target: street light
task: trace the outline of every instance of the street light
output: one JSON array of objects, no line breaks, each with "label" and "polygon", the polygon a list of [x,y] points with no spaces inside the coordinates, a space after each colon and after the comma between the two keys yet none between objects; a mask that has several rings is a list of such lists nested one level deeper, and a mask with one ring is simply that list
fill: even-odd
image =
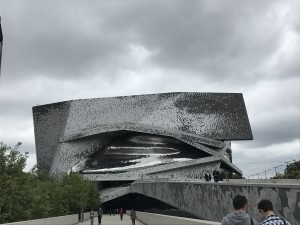
[{"label": "street light", "polygon": [[275,176],[279,175],[278,174],[276,168],[282,167],[284,165],[280,165],[280,166],[273,167],[275,170]]},{"label": "street light", "polygon": [[265,174],[265,179],[267,179],[266,171],[267,172],[271,170],[270,168],[269,170],[263,171]]},{"label": "street light", "polygon": [[1,24],[1,15],[0,17],[0,78],[1,76],[1,68],[2,54],[2,50],[3,40],[3,36]]}]

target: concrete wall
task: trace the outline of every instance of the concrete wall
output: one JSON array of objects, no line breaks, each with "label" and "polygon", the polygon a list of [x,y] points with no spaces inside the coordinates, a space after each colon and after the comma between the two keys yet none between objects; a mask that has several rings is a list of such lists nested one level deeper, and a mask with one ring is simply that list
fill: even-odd
[{"label": "concrete wall", "polygon": [[219,222],[215,222],[202,220],[185,218],[172,216],[168,216],[159,214],[146,213],[142,212],[137,212],[137,219],[142,222],[148,225],[195,225],[218,225],[222,224]]},{"label": "concrete wall", "polygon": [[[78,223],[78,214],[74,214],[72,215],[62,216],[58,217],[54,217],[41,219],[24,221],[17,222],[11,223],[1,224],[4,225],[73,225]],[[84,214],[84,220],[90,219],[89,218],[89,212],[88,212]]]},{"label": "concrete wall", "polygon": [[257,203],[262,199],[268,199],[272,201],[275,209],[275,213],[287,219],[292,225],[300,225],[300,185],[294,184],[255,184],[217,183],[193,182],[158,181],[154,182],[138,181],[131,185],[131,193],[138,193],[160,200],[177,208],[188,212],[201,218],[212,221],[221,221],[222,217],[233,210],[232,200],[237,194],[241,194],[247,197],[249,205],[249,215],[259,221],[260,221],[260,216],[257,207]]},{"label": "concrete wall", "polygon": [[250,183],[255,184],[253,183],[260,184],[274,183],[279,184],[300,184],[300,179],[229,179],[229,182],[232,183]]},{"label": "concrete wall", "polygon": [[115,199],[119,197],[123,196],[130,193],[130,188],[128,187],[121,187],[123,188],[114,189],[102,192],[101,193],[101,202],[103,203],[113,199]]}]

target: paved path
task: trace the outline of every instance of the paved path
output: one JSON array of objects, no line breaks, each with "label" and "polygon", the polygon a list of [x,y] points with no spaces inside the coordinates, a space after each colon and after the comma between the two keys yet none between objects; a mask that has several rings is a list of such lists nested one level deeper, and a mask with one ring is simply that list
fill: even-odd
[{"label": "paved path", "polygon": [[[132,225],[132,222],[129,216],[125,214],[124,213],[123,218],[122,222],[119,215],[111,216],[105,214],[105,215],[102,216],[102,220],[101,225]],[[78,223],[78,225],[89,225],[91,224],[90,220],[87,220],[81,223]],[[137,220],[135,221],[135,225],[143,225],[145,224]],[[95,217],[94,220],[94,225],[98,225],[98,217]]]}]

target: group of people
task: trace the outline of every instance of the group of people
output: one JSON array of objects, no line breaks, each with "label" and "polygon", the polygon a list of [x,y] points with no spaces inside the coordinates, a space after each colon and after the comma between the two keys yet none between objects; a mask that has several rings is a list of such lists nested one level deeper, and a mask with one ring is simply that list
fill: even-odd
[{"label": "group of people", "polygon": [[[132,221],[132,225],[135,225],[135,221],[137,217],[136,214],[136,210],[135,212],[134,208],[132,208],[130,215]],[[120,216],[120,220],[122,221],[123,219],[123,215],[125,212],[121,207],[119,211],[118,209],[118,212]]]},{"label": "group of people", "polygon": [[[132,225],[135,225],[135,221],[137,217],[136,214],[136,212],[133,207],[132,210],[130,214],[131,219],[132,221]],[[100,206],[97,213],[98,217],[98,225],[100,225],[102,220],[103,212],[103,211]],[[95,212],[91,208],[90,215],[90,219],[91,225],[95,224],[94,223]],[[120,218],[121,222],[123,220],[123,216],[125,212],[121,207],[118,211],[119,216],[120,214]]]},{"label": "group of people", "polygon": [[[214,182],[218,182],[219,180],[219,176],[220,174],[218,170],[214,170],[213,172],[213,176]],[[205,180],[207,181],[211,181],[211,175],[209,171],[207,171],[204,176]]]},{"label": "group of people", "polygon": [[[237,195],[233,200],[234,211],[231,213],[226,215],[222,220],[222,225],[258,225],[258,222],[247,214],[248,206],[248,202],[246,197],[241,195]],[[273,205],[271,201],[264,199],[259,202],[257,207],[261,217],[262,221],[259,225],[291,225],[290,223],[283,218],[280,217],[274,214],[273,209]]]},{"label": "group of people", "polygon": [[[98,218],[98,225],[100,225],[102,220],[103,213],[103,209],[102,211],[101,206],[98,210],[97,214]],[[94,223],[95,211],[94,213],[93,209],[91,209],[90,214],[90,219],[91,225],[95,224]]]}]

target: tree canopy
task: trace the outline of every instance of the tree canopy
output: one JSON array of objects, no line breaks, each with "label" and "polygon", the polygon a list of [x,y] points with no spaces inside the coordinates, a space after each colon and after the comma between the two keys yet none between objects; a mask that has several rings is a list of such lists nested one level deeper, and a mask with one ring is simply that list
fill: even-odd
[{"label": "tree canopy", "polygon": [[55,178],[46,173],[38,170],[37,166],[33,167],[29,173],[23,171],[26,165],[27,155],[21,154],[18,149],[21,143],[12,148],[0,142],[0,223],[4,223],[42,218],[58,216],[76,213],[79,207],[83,207],[84,211],[99,207],[100,203],[100,195],[94,183],[83,178],[80,174],[72,172],[64,175],[60,178]]},{"label": "tree canopy", "polygon": [[284,174],[281,174],[273,178],[278,179],[300,179],[300,160],[296,161],[295,159],[294,162],[287,164],[285,171],[284,169]]}]

